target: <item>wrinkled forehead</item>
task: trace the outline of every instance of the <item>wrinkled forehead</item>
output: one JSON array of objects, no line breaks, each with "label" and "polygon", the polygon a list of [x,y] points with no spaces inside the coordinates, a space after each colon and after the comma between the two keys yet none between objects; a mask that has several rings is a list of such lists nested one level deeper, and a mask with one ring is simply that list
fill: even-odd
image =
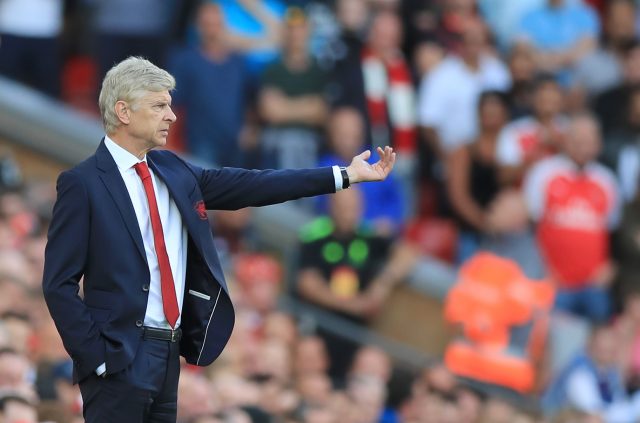
[{"label": "wrinkled forehead", "polygon": [[171,103],[172,98],[170,94],[167,90],[162,91],[141,91],[137,98],[136,102],[139,103],[151,104],[156,103]]}]

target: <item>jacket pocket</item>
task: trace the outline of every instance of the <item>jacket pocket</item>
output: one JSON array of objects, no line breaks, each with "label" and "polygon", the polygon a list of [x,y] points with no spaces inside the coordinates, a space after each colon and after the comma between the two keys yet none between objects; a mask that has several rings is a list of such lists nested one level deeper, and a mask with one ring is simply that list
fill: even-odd
[{"label": "jacket pocket", "polygon": [[212,298],[208,295],[203,293],[190,289],[189,288],[188,293],[192,295],[203,299],[208,301]]}]

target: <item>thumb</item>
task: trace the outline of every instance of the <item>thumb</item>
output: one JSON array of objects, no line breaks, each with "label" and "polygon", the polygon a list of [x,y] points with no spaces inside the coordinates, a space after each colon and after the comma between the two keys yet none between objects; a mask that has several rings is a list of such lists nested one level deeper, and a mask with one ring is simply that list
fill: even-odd
[{"label": "thumb", "polygon": [[370,158],[371,154],[370,150],[365,150],[365,151],[361,153],[358,157],[359,157],[363,160],[366,161]]}]

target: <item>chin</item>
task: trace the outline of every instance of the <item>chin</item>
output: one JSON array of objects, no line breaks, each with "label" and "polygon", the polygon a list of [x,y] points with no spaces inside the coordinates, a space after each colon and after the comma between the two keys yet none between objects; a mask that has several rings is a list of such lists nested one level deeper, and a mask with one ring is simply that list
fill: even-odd
[{"label": "chin", "polygon": [[166,146],[167,142],[167,138],[160,138],[154,140],[154,147],[162,147]]}]

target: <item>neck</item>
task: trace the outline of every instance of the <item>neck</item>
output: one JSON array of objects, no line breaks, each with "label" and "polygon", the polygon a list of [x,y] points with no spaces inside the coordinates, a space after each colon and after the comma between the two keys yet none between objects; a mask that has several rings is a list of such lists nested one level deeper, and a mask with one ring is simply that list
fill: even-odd
[{"label": "neck", "polygon": [[145,146],[141,146],[138,141],[129,137],[124,134],[116,132],[117,133],[108,134],[109,138],[113,141],[118,145],[139,159],[142,160],[151,148]]},{"label": "neck", "polygon": [[479,68],[479,58],[475,56],[465,55],[461,57],[463,61],[466,65],[466,66],[475,71]]},{"label": "neck", "polygon": [[224,58],[227,54],[227,49],[225,45],[221,40],[215,39],[211,39],[203,41],[202,48],[203,53],[208,57],[214,60],[219,60]]}]

